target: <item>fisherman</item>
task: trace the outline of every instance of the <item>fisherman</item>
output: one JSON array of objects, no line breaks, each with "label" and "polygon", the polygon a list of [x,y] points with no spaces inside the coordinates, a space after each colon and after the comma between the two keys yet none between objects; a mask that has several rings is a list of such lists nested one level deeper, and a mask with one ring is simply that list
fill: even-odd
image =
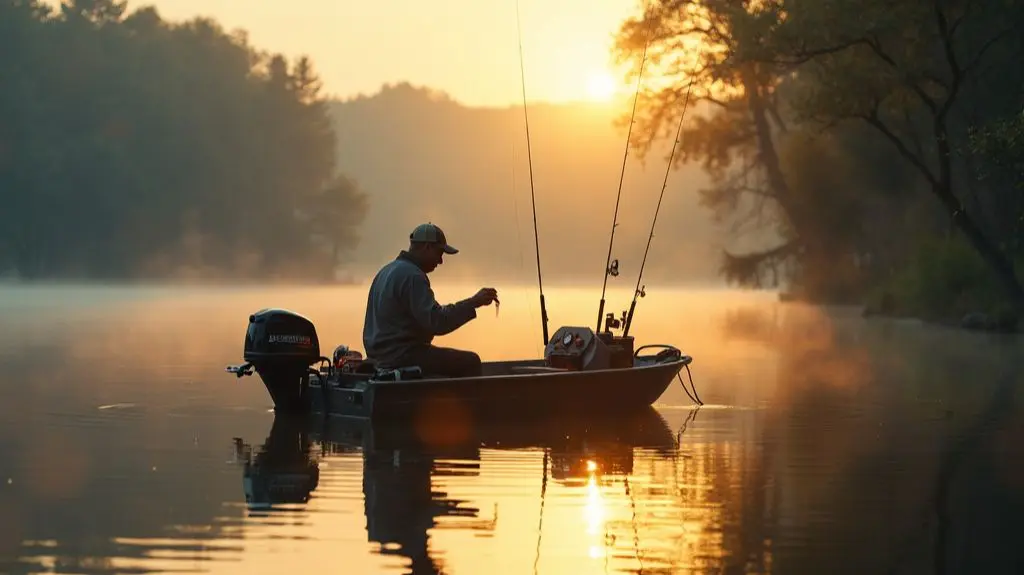
[{"label": "fisherman", "polygon": [[475,352],[433,346],[433,338],[451,333],[476,317],[476,309],[499,301],[495,288],[483,288],[471,297],[451,304],[441,305],[436,300],[427,275],[443,262],[443,254],[455,255],[459,251],[447,243],[446,237],[438,226],[428,223],[416,227],[410,235],[410,245],[376,274],[370,286],[363,331],[363,345],[368,358],[373,360],[380,370],[419,366],[425,376],[472,377],[481,375],[481,359]]}]

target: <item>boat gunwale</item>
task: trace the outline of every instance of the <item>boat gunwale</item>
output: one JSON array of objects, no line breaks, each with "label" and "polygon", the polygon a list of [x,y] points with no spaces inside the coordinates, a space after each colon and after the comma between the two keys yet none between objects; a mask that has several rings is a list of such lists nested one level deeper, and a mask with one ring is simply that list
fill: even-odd
[{"label": "boat gunwale", "polygon": [[[676,366],[677,370],[689,365],[693,360],[691,356],[683,355],[678,359],[664,362],[654,362],[622,368],[609,368],[590,370],[574,370],[528,373],[512,373],[484,375],[469,377],[436,377],[412,379],[405,379],[393,381],[378,381],[372,380],[372,374],[344,374],[345,379],[355,376],[354,381],[350,380],[354,385],[377,386],[406,385],[416,384],[429,385],[441,383],[470,382],[485,382],[497,380],[507,380],[553,378],[571,376],[577,378],[585,376],[598,376],[606,374],[633,373]],[[483,366],[502,364],[529,364],[544,361],[540,359],[529,359],[527,360],[505,360],[489,362],[483,362]],[[322,387],[319,382],[325,380],[331,383],[331,378],[320,375],[317,379],[317,387]],[[328,388],[337,389],[349,389],[353,387],[334,384]],[[335,382],[344,381],[335,378]]]}]

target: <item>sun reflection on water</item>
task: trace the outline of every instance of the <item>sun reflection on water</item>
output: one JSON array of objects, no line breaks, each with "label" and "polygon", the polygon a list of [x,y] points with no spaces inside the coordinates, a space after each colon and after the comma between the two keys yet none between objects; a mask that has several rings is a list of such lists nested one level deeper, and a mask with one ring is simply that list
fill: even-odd
[{"label": "sun reflection on water", "polygon": [[599,532],[604,533],[604,528],[605,514],[604,503],[599,485],[595,476],[591,474],[588,479],[587,484],[587,501],[585,509],[585,518],[587,525],[586,533],[589,535],[595,535]]}]

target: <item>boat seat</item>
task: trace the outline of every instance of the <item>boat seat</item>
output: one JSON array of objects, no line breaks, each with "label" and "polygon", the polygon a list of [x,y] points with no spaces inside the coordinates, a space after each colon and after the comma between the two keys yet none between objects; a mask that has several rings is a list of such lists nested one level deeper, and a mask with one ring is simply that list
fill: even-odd
[{"label": "boat seat", "polygon": [[377,370],[377,364],[375,360],[366,358],[362,360],[353,372],[353,373],[370,375],[374,374]]},{"label": "boat seat", "polygon": [[514,366],[510,368],[510,373],[515,374],[553,373],[559,373],[569,371],[569,369],[544,366]]}]

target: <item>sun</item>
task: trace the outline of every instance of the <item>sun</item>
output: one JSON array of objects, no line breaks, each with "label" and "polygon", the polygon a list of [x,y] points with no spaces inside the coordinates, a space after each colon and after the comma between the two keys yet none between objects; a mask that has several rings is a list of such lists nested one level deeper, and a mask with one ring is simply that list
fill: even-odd
[{"label": "sun", "polygon": [[590,74],[588,79],[587,88],[587,95],[590,100],[605,102],[610,101],[617,91],[617,87],[614,78],[606,71],[597,71]]}]

